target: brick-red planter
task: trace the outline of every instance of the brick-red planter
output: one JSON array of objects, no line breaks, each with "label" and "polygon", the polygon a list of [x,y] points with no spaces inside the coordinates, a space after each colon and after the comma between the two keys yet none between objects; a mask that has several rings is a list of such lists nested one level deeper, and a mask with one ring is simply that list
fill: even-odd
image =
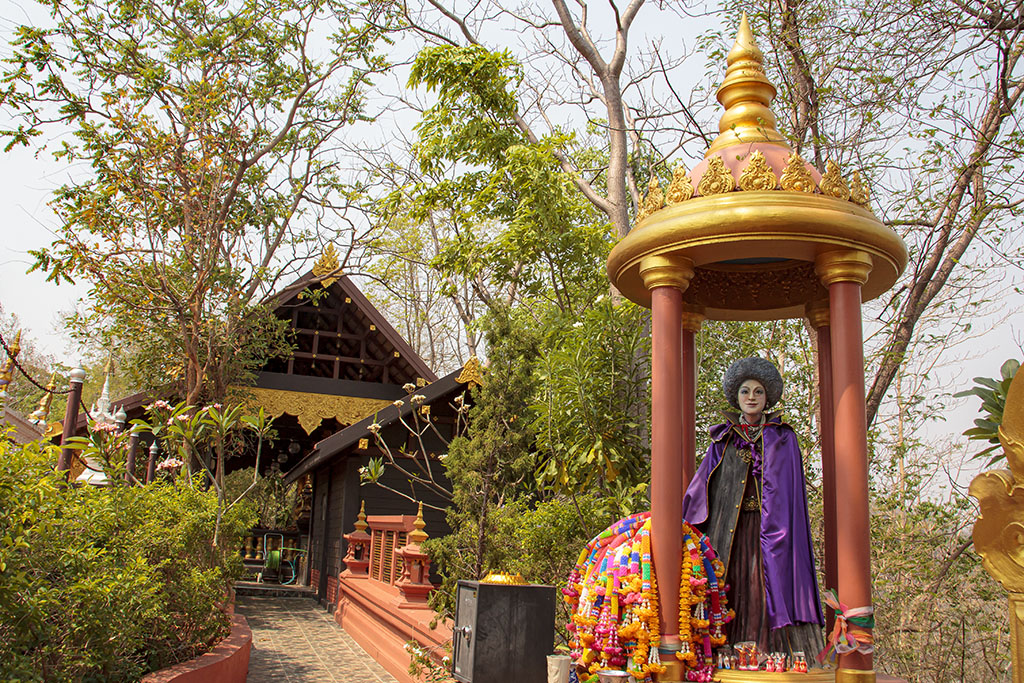
[{"label": "brick-red planter", "polygon": [[194,659],[152,673],[142,678],[142,683],[245,683],[248,671],[252,642],[252,634],[245,617],[233,613],[231,632],[212,650]]}]

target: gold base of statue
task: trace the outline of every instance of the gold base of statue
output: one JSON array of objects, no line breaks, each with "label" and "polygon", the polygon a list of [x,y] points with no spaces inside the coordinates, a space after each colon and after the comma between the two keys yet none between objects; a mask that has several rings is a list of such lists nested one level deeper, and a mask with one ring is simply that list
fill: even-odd
[{"label": "gold base of statue", "polygon": [[661,683],[681,683],[685,682],[685,668],[683,662],[673,658],[672,660],[663,660],[661,663],[667,668],[664,672],[653,676],[654,681]]},{"label": "gold base of statue", "polygon": [[717,670],[712,680],[722,683],[800,682],[807,683],[833,683],[837,680],[836,671],[829,669],[811,669],[807,673],[787,672],[750,671],[732,669],[728,670]]}]

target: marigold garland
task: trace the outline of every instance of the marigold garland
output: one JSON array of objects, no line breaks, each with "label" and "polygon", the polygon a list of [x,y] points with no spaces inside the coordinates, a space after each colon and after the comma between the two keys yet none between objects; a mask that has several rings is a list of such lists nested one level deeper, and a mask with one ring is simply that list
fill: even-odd
[{"label": "marigold garland", "polygon": [[[658,596],[651,555],[650,512],[642,512],[620,520],[598,535],[583,549],[563,591],[564,598],[574,612],[569,626],[572,659],[591,674],[583,683],[596,683],[598,670],[626,670],[640,683],[651,683],[653,675],[666,671],[658,652],[661,624],[658,612]],[[683,646],[676,656],[687,670],[687,680],[709,680],[713,669],[712,648],[725,643],[723,627],[735,614],[727,609],[723,566],[703,534],[684,521],[682,567],[680,583],[680,613],[678,631]]]}]

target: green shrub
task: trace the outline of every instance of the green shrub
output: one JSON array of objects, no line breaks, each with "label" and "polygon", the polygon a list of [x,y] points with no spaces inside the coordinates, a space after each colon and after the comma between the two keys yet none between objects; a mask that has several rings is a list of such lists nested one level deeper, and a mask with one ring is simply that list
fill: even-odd
[{"label": "green shrub", "polygon": [[218,548],[212,544],[218,497],[182,479],[161,481],[141,488],[116,485],[104,488],[67,486],[52,469],[57,457],[56,449],[35,444],[20,446],[0,437],[0,679],[30,680],[109,681],[137,680],[142,674],[198,655],[225,634],[229,621],[224,609],[231,582],[242,567],[236,551],[243,533],[254,521],[251,505],[235,506],[223,520]]}]

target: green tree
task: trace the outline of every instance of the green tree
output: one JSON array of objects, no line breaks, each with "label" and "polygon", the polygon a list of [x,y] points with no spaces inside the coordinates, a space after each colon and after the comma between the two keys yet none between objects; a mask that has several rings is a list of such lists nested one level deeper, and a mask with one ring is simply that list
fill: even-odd
[{"label": "green tree", "polygon": [[294,257],[314,235],[340,237],[324,213],[345,203],[336,159],[329,143],[346,126],[363,117],[363,99],[372,75],[386,66],[374,50],[385,31],[367,19],[364,3],[251,0],[238,4],[40,0],[51,16],[46,24],[16,28],[0,101],[16,125],[3,132],[9,145],[32,145],[45,133],[69,132],[53,150],[54,157],[81,171],[57,191],[51,204],[61,223],[52,246],[35,251],[36,265],[55,282],[83,278],[90,286],[88,310],[72,317],[71,327],[101,340],[104,347],[128,348],[128,367],[145,387],[166,386],[172,379],[187,404],[224,396],[228,385],[288,346],[263,300],[283,275],[295,272]]}]

